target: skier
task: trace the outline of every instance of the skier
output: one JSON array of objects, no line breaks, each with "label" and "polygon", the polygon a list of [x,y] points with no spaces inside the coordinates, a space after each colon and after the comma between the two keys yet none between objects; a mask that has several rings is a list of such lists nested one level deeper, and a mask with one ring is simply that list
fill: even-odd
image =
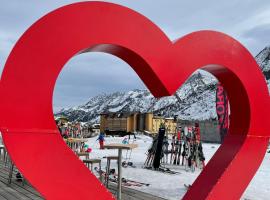
[{"label": "skier", "polygon": [[105,141],[104,137],[104,133],[101,132],[97,140],[99,140],[100,149],[104,149],[104,141]]}]

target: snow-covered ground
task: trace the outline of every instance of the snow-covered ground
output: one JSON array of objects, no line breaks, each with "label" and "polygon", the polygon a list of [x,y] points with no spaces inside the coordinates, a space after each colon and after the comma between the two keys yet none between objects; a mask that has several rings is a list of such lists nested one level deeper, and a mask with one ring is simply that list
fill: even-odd
[{"label": "snow-covered ground", "polygon": [[[136,143],[140,146],[131,152],[131,160],[137,168],[123,168],[123,177],[129,179],[136,180],[142,182],[149,183],[151,186],[145,186],[137,188],[135,187],[133,188],[145,192],[171,200],[178,200],[182,198],[186,191],[184,185],[185,184],[192,184],[193,182],[200,173],[198,168],[194,173],[185,171],[185,169],[181,166],[166,166],[173,170],[181,173],[172,175],[150,170],[144,169],[142,167],[146,158],[146,153],[148,149],[152,142],[152,140],[150,137],[142,135],[137,135],[137,140],[133,143]],[[266,154],[265,158],[260,168],[247,189],[242,198],[248,200],[265,200],[269,199],[270,191],[270,154]],[[106,160],[103,156],[117,155],[117,150],[99,150],[99,145],[97,140],[96,142],[97,137],[93,138],[90,138],[87,143],[92,149],[92,151],[90,154],[90,158],[102,158],[102,168],[104,169],[106,165]],[[203,148],[205,156],[207,161],[211,158],[220,145],[217,144],[203,144]],[[123,138],[119,137],[105,137],[105,143],[115,143],[122,142]],[[116,162],[112,162],[112,168],[117,168]],[[123,151],[123,160],[125,160],[126,155],[126,151]],[[134,141],[131,138],[130,143]]]}]

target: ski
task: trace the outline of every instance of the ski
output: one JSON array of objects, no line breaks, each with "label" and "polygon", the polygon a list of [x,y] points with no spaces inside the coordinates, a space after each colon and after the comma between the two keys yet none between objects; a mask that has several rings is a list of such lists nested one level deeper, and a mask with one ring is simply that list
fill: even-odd
[{"label": "ski", "polygon": [[179,148],[177,160],[177,165],[180,165],[180,161],[181,155],[182,144],[180,140],[179,143]]},{"label": "ski", "polygon": [[141,182],[128,179],[124,178],[122,178],[122,182],[134,183],[139,184],[146,186],[150,186],[150,184]]},{"label": "ski", "polygon": [[174,159],[173,164],[176,165],[177,158],[179,146],[178,144],[178,140],[177,139],[175,146],[176,147],[175,150],[174,155]]},{"label": "ski", "polygon": [[136,167],[134,164],[133,166],[133,162],[129,162],[123,161],[122,163],[122,167],[126,168],[129,167],[136,168]]},{"label": "ski", "polygon": [[170,164],[172,164],[174,151],[175,151],[175,135],[173,135],[172,140],[171,146],[172,144],[171,153]]},{"label": "ski", "polygon": [[147,169],[159,172],[170,174],[182,174],[180,172],[174,171],[168,168],[163,167],[157,168],[159,169],[155,169],[152,167],[144,167],[142,168]]},{"label": "ski", "polygon": [[[139,187],[144,186],[148,186],[151,184],[141,182],[128,179],[124,178],[122,178],[122,185],[125,186],[132,187],[130,186],[135,186]],[[116,183],[118,183],[118,176],[115,172],[114,170],[114,173],[111,173],[107,176],[109,177],[109,181]],[[102,176],[106,177],[107,175],[105,171],[101,170],[100,170],[96,167],[94,168],[96,172],[101,174]]]}]

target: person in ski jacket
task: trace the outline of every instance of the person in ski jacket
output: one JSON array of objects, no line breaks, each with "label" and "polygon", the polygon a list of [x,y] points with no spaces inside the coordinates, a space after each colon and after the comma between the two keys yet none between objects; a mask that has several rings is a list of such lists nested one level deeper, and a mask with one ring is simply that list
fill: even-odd
[{"label": "person in ski jacket", "polygon": [[125,137],[122,141],[122,144],[129,144],[129,142],[128,138]]},{"label": "person in ski jacket", "polygon": [[104,149],[104,141],[105,141],[104,137],[104,133],[100,133],[100,134],[97,140],[99,140],[100,149]]}]

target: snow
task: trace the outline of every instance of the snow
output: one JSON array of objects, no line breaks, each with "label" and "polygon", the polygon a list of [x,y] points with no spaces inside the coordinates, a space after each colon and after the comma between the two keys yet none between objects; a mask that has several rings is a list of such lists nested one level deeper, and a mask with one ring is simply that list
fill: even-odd
[{"label": "snow", "polygon": [[111,112],[117,112],[124,108],[127,104],[127,103],[123,104],[120,104],[122,105],[117,107],[111,108],[108,110]]},{"label": "snow", "polygon": [[270,53],[270,47],[268,46],[269,47],[265,47],[255,58],[258,64],[261,68],[263,72],[266,72],[270,70],[270,55],[269,57]]},{"label": "snow", "polygon": [[[186,191],[184,185],[185,184],[192,184],[201,171],[198,169],[193,173],[189,171],[188,172],[181,166],[166,165],[172,170],[180,172],[180,174],[170,175],[172,174],[165,174],[160,172],[143,169],[142,167],[146,158],[146,153],[149,147],[152,143],[152,139],[150,137],[143,135],[138,135],[136,141],[133,141],[133,136],[131,136],[130,143],[135,142],[140,146],[131,152],[131,158],[130,160],[137,168],[123,168],[123,177],[142,182],[149,183],[151,186],[134,187],[132,188],[171,200],[178,200],[182,198]],[[241,199],[244,200],[266,200],[270,193],[270,154],[266,154],[265,158],[261,166]],[[90,154],[90,158],[102,158],[102,168],[105,169],[106,163],[104,156],[117,155],[117,150],[99,150],[99,145],[95,137],[88,140],[87,144],[92,148],[92,152]],[[207,163],[210,159],[219,147],[219,144],[203,144],[203,148]],[[122,142],[123,137],[105,137],[105,143],[113,143]],[[123,151],[123,160],[125,160],[126,156],[129,157],[130,152]],[[117,166],[116,162],[112,162],[111,167],[117,169]]]}]

